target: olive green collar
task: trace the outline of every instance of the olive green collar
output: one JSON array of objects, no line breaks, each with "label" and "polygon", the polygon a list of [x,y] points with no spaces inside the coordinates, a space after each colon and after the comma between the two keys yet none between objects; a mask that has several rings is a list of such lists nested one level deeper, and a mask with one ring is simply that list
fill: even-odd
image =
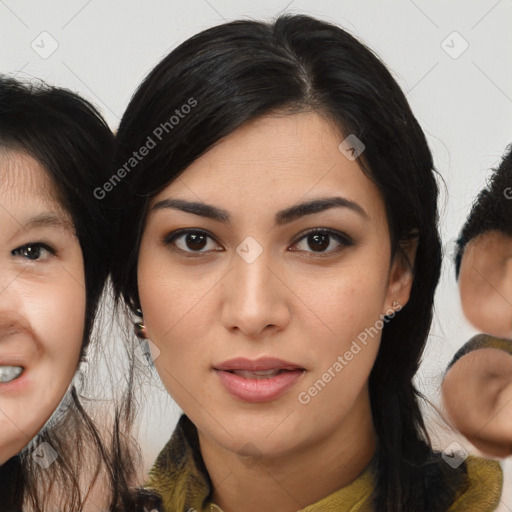
[{"label": "olive green collar", "polygon": [[[182,415],[171,438],[159,455],[150,473],[150,478],[147,487],[156,491],[161,495],[166,512],[223,512],[220,508],[211,502],[211,494],[212,484],[201,455],[198,437],[196,428],[186,415]],[[499,503],[503,484],[503,474],[498,462],[470,456],[466,459],[466,478],[447,512],[465,512],[469,510],[481,512],[494,511]],[[353,482],[315,503],[302,508],[299,512],[373,512],[372,497],[375,486],[375,480],[373,470],[375,458],[362,473]]]},{"label": "olive green collar", "polygon": [[[211,502],[211,493],[212,485],[201,455],[196,427],[186,415],[182,415],[170,440],[159,455],[150,473],[148,487],[157,491],[162,497],[166,512],[195,510],[199,512],[217,512],[222,510]],[[357,479],[347,486],[322,499],[316,503],[303,508],[300,512],[371,512],[370,499],[374,485],[370,465]]]}]

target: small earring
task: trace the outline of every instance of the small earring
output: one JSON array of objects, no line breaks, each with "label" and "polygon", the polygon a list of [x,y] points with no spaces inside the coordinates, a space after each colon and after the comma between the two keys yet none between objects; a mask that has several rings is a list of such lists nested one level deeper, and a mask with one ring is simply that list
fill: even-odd
[{"label": "small earring", "polygon": [[395,299],[392,303],[392,307],[396,309],[399,305],[399,304]]},{"label": "small earring", "polygon": [[147,334],[146,327],[143,321],[139,321],[141,322],[134,322],[134,332],[136,336],[140,339],[145,339],[147,338]]}]

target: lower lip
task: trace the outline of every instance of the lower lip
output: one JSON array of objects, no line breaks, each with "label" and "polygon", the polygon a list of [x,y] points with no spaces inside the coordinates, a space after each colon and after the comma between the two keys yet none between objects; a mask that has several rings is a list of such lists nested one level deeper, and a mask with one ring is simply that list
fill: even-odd
[{"label": "lower lip", "polygon": [[24,369],[20,376],[13,380],[9,382],[5,383],[0,383],[0,395],[2,394],[15,393],[23,391],[29,384],[29,380],[27,374],[28,373],[26,369]]},{"label": "lower lip", "polygon": [[254,379],[245,378],[229,372],[216,370],[222,383],[229,393],[236,398],[252,403],[265,402],[276,399],[282,395],[297,382],[304,372],[304,370],[285,371],[273,377]]}]

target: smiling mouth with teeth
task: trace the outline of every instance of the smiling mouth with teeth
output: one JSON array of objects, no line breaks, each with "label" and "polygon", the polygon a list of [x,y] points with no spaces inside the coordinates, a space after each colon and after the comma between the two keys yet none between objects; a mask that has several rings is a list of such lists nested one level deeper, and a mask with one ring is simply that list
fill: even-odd
[{"label": "smiling mouth with teeth", "polygon": [[20,366],[0,366],[0,383],[7,383],[12,381],[19,377],[23,373],[24,368]]}]

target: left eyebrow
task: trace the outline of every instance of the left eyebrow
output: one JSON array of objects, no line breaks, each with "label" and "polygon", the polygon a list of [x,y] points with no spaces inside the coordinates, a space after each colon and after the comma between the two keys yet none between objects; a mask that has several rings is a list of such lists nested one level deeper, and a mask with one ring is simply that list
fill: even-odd
[{"label": "left eyebrow", "polygon": [[[358,203],[342,197],[330,197],[317,199],[308,202],[304,202],[282,210],[276,213],[275,218],[275,224],[279,226],[289,223],[303,216],[318,213],[335,207],[348,209],[356,213],[365,219],[369,218],[368,214]],[[194,202],[178,199],[172,199],[168,198],[158,202],[152,207],[152,210],[160,210],[170,208],[205,217],[225,223],[230,223],[231,219],[230,214],[225,210],[214,206],[199,202]]]},{"label": "left eyebrow", "polygon": [[313,200],[308,202],[300,203],[289,208],[279,211],[275,217],[275,223],[279,226],[290,222],[305,215],[309,215],[321,212],[335,207],[348,209],[356,213],[365,219],[368,219],[369,217],[365,210],[357,203],[348,199],[341,197],[332,197]]}]

